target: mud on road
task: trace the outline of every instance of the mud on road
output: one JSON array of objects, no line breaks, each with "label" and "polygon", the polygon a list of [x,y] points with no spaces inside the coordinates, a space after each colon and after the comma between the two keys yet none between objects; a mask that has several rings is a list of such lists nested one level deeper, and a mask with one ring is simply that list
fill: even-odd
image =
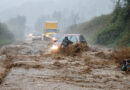
[{"label": "mud on road", "polygon": [[111,58],[112,50],[106,49],[100,49],[94,48],[88,51],[84,51],[81,56],[66,56],[58,54],[53,54],[49,52],[48,51],[51,45],[50,43],[43,41],[35,41],[37,42],[25,41],[27,42],[15,43],[17,44],[7,46],[2,48],[0,52],[0,90],[96,90],[125,90],[129,90],[130,88],[130,78],[129,74],[127,74],[121,71],[119,67],[118,68],[116,64]]}]

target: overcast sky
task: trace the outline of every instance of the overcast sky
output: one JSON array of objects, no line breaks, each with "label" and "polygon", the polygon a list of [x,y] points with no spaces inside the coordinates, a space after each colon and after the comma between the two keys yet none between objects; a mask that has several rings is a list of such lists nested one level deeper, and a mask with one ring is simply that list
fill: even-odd
[{"label": "overcast sky", "polygon": [[[47,1],[49,0],[0,0],[0,12],[13,7],[19,6],[25,3],[26,2],[40,2],[43,1],[41,2]],[[100,0],[91,0],[91,1],[95,1],[99,1],[100,3]],[[55,1],[63,1],[61,0],[52,0]],[[104,1],[108,2],[106,1],[112,1],[110,0],[104,0]],[[65,0],[68,1],[70,0]],[[88,0],[85,1],[90,1]],[[82,1],[84,0],[80,0]],[[76,0],[74,0],[74,1],[75,1]]]},{"label": "overcast sky", "polygon": [[41,16],[48,15],[49,17],[50,13],[54,13],[56,11],[65,12],[62,17],[65,17],[65,13],[67,16],[69,13],[69,12],[73,11],[77,13],[80,13],[78,14],[82,16],[81,17],[85,18],[84,21],[86,21],[93,18],[93,17],[102,15],[103,14],[107,14],[112,12],[113,8],[113,4],[112,0],[0,0],[0,21],[7,21],[9,19],[18,15],[22,15],[27,17],[27,20],[29,24],[35,23],[36,20]]},{"label": "overcast sky", "polygon": [[13,7],[19,6],[25,3],[26,2],[31,2],[29,1],[34,2],[46,1],[44,0],[0,0],[0,12]]}]

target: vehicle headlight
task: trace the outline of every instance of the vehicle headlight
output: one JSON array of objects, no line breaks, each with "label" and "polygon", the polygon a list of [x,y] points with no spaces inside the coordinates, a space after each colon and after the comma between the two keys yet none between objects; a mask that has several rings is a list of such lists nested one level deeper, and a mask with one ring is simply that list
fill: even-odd
[{"label": "vehicle headlight", "polygon": [[29,34],[29,37],[33,37],[33,34]]},{"label": "vehicle headlight", "polygon": [[59,47],[57,45],[53,45],[51,48],[51,50],[58,50]]},{"label": "vehicle headlight", "polygon": [[34,38],[33,34],[31,37],[30,35],[30,38]]},{"label": "vehicle headlight", "polygon": [[49,35],[48,34],[45,36],[49,38]]},{"label": "vehicle headlight", "polygon": [[54,41],[58,40],[54,37],[51,39]]}]

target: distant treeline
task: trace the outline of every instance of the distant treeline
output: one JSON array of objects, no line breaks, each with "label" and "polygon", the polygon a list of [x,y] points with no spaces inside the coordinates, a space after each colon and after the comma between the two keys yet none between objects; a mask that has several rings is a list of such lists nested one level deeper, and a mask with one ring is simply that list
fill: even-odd
[{"label": "distant treeline", "polygon": [[13,35],[8,29],[6,24],[0,23],[0,47],[6,44],[7,44],[11,43],[14,39]]}]

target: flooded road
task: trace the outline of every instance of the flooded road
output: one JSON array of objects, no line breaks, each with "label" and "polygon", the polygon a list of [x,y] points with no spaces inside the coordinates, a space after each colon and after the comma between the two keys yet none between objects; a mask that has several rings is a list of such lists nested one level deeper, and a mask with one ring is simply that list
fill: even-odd
[{"label": "flooded road", "polygon": [[51,43],[43,41],[34,41],[36,42],[28,41],[23,41],[25,42],[16,43],[12,45],[7,46],[1,49],[0,57],[0,78],[1,82],[0,86],[0,90],[96,90],[125,90],[129,90],[130,88],[130,76],[120,70],[116,65],[111,59],[110,56],[112,52],[111,50],[103,49],[97,49],[97,48],[84,52],[79,56],[71,57],[73,56],[65,56],[57,54],[50,53],[48,49],[51,47]]}]

